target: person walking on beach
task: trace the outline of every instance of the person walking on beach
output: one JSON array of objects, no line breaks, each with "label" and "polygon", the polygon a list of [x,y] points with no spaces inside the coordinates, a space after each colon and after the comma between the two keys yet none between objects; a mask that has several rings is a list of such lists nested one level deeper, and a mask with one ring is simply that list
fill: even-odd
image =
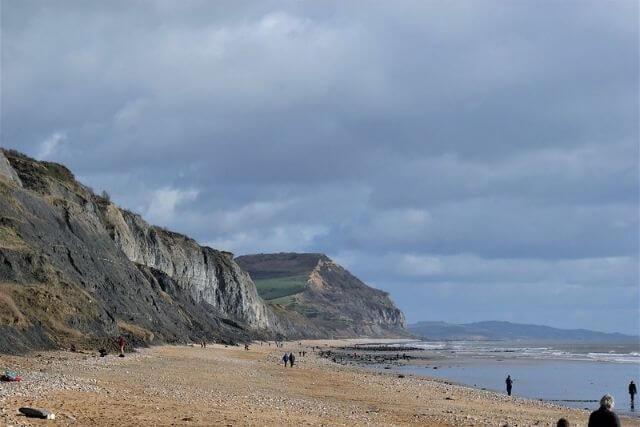
[{"label": "person walking on beach", "polygon": [[290,367],[293,367],[294,365],[295,360],[295,356],[293,352],[291,352],[289,356]]},{"label": "person walking on beach", "polygon": [[285,352],[283,357],[282,359],[284,362],[284,366],[286,367],[289,360],[289,358],[288,353]]},{"label": "person walking on beach", "polygon": [[628,391],[630,395],[631,405],[632,409],[634,406],[634,397],[637,392],[637,390],[636,386],[633,381],[631,381],[628,387]]},{"label": "person walking on beach", "polygon": [[124,351],[126,343],[126,342],[125,338],[121,335],[120,335],[118,340],[119,350],[120,348],[120,353],[119,357],[124,357]]},{"label": "person walking on beach", "polygon": [[613,412],[614,404],[614,400],[612,396],[606,393],[600,400],[600,408],[597,410],[592,412],[589,418],[588,427],[620,427],[620,422],[618,416]]},{"label": "person walking on beach", "polygon": [[511,396],[512,387],[513,381],[510,376],[511,375],[508,375],[505,381],[506,385],[506,389],[509,397],[510,396]]}]

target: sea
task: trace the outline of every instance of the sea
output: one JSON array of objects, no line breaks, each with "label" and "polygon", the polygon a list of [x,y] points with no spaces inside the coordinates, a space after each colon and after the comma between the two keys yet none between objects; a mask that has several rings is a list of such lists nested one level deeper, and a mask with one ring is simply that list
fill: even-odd
[{"label": "sea", "polygon": [[420,375],[445,379],[457,383],[498,392],[506,392],[505,380],[508,374],[513,378],[512,395],[551,402],[570,407],[593,410],[598,409],[600,398],[605,394],[613,395],[615,402],[615,411],[621,415],[640,418],[640,403],[636,394],[636,408],[631,407],[627,384],[632,380],[638,385],[640,381],[640,342],[608,343],[577,343],[502,341],[420,341],[395,344],[424,349],[426,354],[435,357],[418,366],[409,365],[391,368],[399,373]]}]

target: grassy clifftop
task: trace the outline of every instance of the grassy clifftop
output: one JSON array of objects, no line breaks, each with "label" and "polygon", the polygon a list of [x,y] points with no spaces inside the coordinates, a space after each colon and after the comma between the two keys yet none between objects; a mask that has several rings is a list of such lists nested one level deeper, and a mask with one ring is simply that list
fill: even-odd
[{"label": "grassy clifftop", "polygon": [[299,274],[295,275],[291,275],[259,279],[253,279],[259,294],[263,299],[267,301],[279,299],[300,293],[304,290],[308,278],[308,274]]}]

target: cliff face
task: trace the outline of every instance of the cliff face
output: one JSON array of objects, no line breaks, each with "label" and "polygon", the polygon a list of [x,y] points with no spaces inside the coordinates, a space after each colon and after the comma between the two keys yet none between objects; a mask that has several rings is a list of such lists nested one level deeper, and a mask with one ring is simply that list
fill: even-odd
[{"label": "cliff face", "polygon": [[0,352],[15,352],[33,348],[49,348],[71,342],[94,346],[111,341],[114,335],[125,333],[132,342],[183,341],[203,338],[229,340],[248,339],[266,328],[274,329],[275,318],[258,296],[251,279],[235,263],[230,254],[199,246],[194,240],[149,225],[138,216],[121,210],[76,181],[69,170],[55,163],[39,162],[15,152],[0,150]]},{"label": "cliff face", "polygon": [[239,319],[256,328],[268,328],[273,326],[264,303],[259,296],[248,274],[240,269],[234,261],[232,254],[201,246],[188,237],[149,225],[138,215],[118,209],[114,204],[108,204],[104,212],[107,225],[111,236],[116,244],[132,262],[159,270],[171,278],[197,302],[206,302],[231,317]]},{"label": "cliff face", "polygon": [[19,187],[22,187],[22,183],[17,174],[2,151],[0,149],[0,178],[10,183]]},{"label": "cliff face", "polygon": [[396,336],[406,334],[404,314],[393,304],[387,293],[368,286],[323,254],[309,254],[279,253],[241,256],[235,259],[239,265],[250,273],[260,293],[283,318],[289,318],[294,324],[303,325],[308,334],[320,336],[349,337],[362,336]]},{"label": "cliff face", "polygon": [[305,290],[297,298],[297,302],[300,306],[314,309],[311,313],[322,322],[337,322],[342,324],[340,330],[353,331],[354,335],[388,335],[403,331],[405,327],[405,316],[393,303],[386,292],[369,287],[342,267],[325,257],[320,259],[310,274]]}]

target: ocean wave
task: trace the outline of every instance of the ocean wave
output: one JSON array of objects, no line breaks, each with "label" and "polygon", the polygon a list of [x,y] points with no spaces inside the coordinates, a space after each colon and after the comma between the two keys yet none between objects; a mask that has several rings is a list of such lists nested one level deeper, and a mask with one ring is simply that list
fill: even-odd
[{"label": "ocean wave", "polygon": [[414,342],[410,345],[448,357],[456,357],[461,356],[475,358],[498,358],[561,360],[590,361],[596,361],[616,363],[629,363],[640,364],[640,352],[632,351],[626,353],[613,350],[607,351],[600,346],[597,347],[599,351],[583,352],[576,352],[563,348],[555,348],[551,346],[516,346],[505,343],[505,345],[498,345],[494,342],[462,341],[435,341],[431,342]]},{"label": "ocean wave", "polygon": [[619,363],[636,363],[640,364],[640,354],[635,352],[626,354],[612,353],[588,353],[587,356],[588,358],[593,360],[610,362]]}]

